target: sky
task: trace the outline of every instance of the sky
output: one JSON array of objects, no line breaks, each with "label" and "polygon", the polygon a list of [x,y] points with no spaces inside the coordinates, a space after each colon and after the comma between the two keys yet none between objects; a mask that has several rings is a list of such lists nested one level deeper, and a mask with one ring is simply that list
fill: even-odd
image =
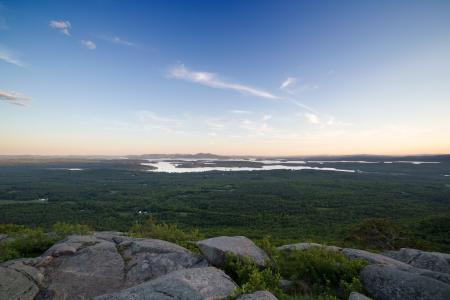
[{"label": "sky", "polygon": [[31,154],[48,155],[118,155],[152,153],[191,153],[206,152],[220,154],[262,155],[421,154],[450,153],[450,1],[182,1],[123,1],[103,0],[81,1],[0,1],[0,154],[13,155]]}]

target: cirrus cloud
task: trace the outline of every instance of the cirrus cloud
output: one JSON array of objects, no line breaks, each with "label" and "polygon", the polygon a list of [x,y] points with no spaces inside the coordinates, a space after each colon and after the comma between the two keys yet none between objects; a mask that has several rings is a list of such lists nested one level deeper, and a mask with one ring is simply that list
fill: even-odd
[{"label": "cirrus cloud", "polygon": [[243,94],[264,98],[271,99],[278,99],[278,97],[271,93],[263,90],[240,84],[226,81],[220,78],[217,74],[208,72],[198,71],[193,71],[186,68],[183,64],[179,64],[169,70],[169,77],[188,81],[196,83],[213,88],[228,90],[233,90]]},{"label": "cirrus cloud", "polygon": [[9,49],[1,45],[0,46],[0,60],[1,60],[7,63],[22,67],[24,67],[24,63],[20,60],[17,58],[15,53]]},{"label": "cirrus cloud", "polygon": [[95,50],[96,48],[96,44],[90,40],[81,40],[82,45],[89,49],[90,50]]},{"label": "cirrus cloud", "polygon": [[288,87],[293,85],[297,82],[297,78],[293,77],[287,77],[289,78],[285,78],[287,79],[283,81],[280,87],[280,89],[284,90],[284,89],[288,88]]},{"label": "cirrus cloud", "polygon": [[31,98],[20,93],[13,91],[4,91],[0,90],[0,100],[2,100],[8,103],[21,106],[29,106],[31,99]]}]

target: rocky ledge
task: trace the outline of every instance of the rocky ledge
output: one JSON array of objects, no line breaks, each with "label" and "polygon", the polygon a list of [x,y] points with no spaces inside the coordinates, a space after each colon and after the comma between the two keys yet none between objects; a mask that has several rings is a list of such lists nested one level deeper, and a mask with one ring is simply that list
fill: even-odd
[{"label": "rocky ledge", "polygon": [[[42,300],[49,299],[98,299],[163,299],[224,299],[235,295],[237,286],[230,277],[217,267],[222,267],[225,253],[233,253],[239,256],[252,258],[257,265],[264,266],[268,255],[250,240],[244,237],[218,237],[198,242],[198,246],[203,255],[195,254],[180,246],[166,241],[152,239],[130,238],[118,232],[97,232],[92,235],[73,235],[54,245],[39,257],[13,260],[0,264],[0,299]],[[280,246],[280,251],[302,251],[311,247],[323,247],[328,250],[341,252],[350,259],[364,259],[370,263],[361,271],[361,279],[369,297],[356,293],[350,294],[350,299],[450,299],[450,255],[436,252],[426,252],[413,249],[404,249],[378,254],[356,249],[342,248],[309,243]],[[277,299],[268,291],[259,291],[251,294],[240,295],[237,299]]]}]

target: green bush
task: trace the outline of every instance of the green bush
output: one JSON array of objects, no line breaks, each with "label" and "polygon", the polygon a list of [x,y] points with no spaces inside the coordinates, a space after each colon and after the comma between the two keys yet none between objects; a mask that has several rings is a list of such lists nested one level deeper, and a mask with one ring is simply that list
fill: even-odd
[{"label": "green bush", "polygon": [[404,228],[388,219],[380,218],[376,218],[374,219],[367,219],[353,227],[345,239],[346,242],[355,247],[373,250],[395,250],[404,247],[417,247],[421,248],[418,241],[413,239],[411,234]]},{"label": "green bush", "polygon": [[367,264],[362,260],[350,260],[341,253],[327,250],[323,248],[314,247],[303,251],[291,251],[278,253],[275,259],[275,263],[282,277],[296,282],[297,289],[291,292],[295,294],[305,294],[338,296],[346,298],[353,291],[361,291],[362,286],[359,280],[359,276],[360,270]]},{"label": "green bush", "polygon": [[273,244],[272,241],[272,237],[269,235],[265,236],[261,240],[256,242],[257,245],[266,252],[269,257],[270,258],[271,258],[277,253],[277,249],[276,248]]},{"label": "green bush", "polygon": [[9,224],[0,224],[0,234],[4,234],[13,235],[21,233],[27,230],[27,227],[23,225]]},{"label": "green bush", "polygon": [[47,234],[40,228],[34,229],[24,227],[19,230],[14,230],[18,228],[13,228],[13,232],[4,232],[11,236],[12,240],[6,242],[0,243],[0,261],[4,261],[17,258],[24,257],[32,257],[37,256],[41,254],[57,241],[57,238],[51,237]]},{"label": "green bush", "polygon": [[285,296],[279,288],[279,283],[281,278],[278,272],[271,268],[259,268],[251,259],[228,253],[226,256],[226,260],[224,270],[238,285],[239,287],[237,294],[252,293],[257,291],[266,290],[271,292],[278,297],[282,297]]},{"label": "green bush", "polygon": [[188,232],[184,231],[179,228],[174,224],[158,224],[154,218],[149,218],[146,223],[142,224],[137,224],[131,227],[129,231],[130,236],[137,237],[159,239],[171,242],[178,244],[195,252],[198,252],[198,248],[196,247],[195,242],[204,238],[204,236],[197,230],[193,230]]},{"label": "green bush", "polygon": [[89,234],[93,231],[92,230],[89,226],[85,225],[77,224],[71,224],[60,222],[58,222],[52,226],[52,231],[58,236],[62,238],[63,238],[71,234],[75,234],[84,235]]},{"label": "green bush", "polygon": [[7,234],[10,240],[0,243],[0,262],[23,257],[32,257],[40,255],[59,240],[70,234],[88,234],[91,230],[86,225],[59,223],[55,223],[52,228],[54,234],[47,234],[42,228],[30,228],[22,225],[8,224],[0,224],[0,233]]}]

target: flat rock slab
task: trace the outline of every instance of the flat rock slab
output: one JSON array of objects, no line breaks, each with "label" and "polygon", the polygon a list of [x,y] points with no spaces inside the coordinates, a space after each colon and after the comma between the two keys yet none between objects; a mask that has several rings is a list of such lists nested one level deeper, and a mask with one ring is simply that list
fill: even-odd
[{"label": "flat rock slab", "polygon": [[335,246],[329,246],[316,243],[297,243],[295,244],[290,244],[281,246],[277,248],[278,250],[283,251],[300,251],[309,249],[315,247],[321,248],[325,249],[329,251],[333,251],[338,252],[342,250],[342,248]]},{"label": "flat rock slab", "polygon": [[439,272],[443,273],[450,274],[450,254],[443,253],[437,252],[429,252],[408,248],[403,248],[398,251],[389,251],[382,254],[394,259],[401,261],[417,268],[425,269],[430,270],[435,272]]},{"label": "flat rock slab", "polygon": [[207,267],[209,264],[202,256],[194,254],[186,249],[176,244],[160,240],[149,239],[141,240],[125,241],[118,245],[120,251],[126,263],[126,271],[125,284],[127,287],[147,281],[177,270],[196,267]]},{"label": "flat rock slab", "polygon": [[0,267],[0,299],[11,300],[17,299],[24,300],[33,300],[38,295],[39,289],[35,282],[25,274],[17,270],[10,268]]},{"label": "flat rock slab", "polygon": [[341,251],[345,255],[350,259],[362,259],[372,264],[380,264],[394,266],[405,270],[412,269],[412,266],[405,263],[389,257],[383,255],[370,252],[363,250],[348,248],[346,248]]},{"label": "flat rock slab", "polygon": [[176,299],[181,300],[222,299],[231,296],[237,287],[235,283],[222,271],[213,267],[195,268],[175,271],[155,279],[121,291],[116,293],[100,296],[93,299],[97,300],[171,300]]},{"label": "flat rock slab", "polygon": [[251,294],[245,294],[240,296],[235,300],[279,300],[273,294],[267,291],[258,291]]},{"label": "flat rock slab", "polygon": [[360,293],[354,292],[352,292],[349,297],[348,300],[372,300],[372,299]]},{"label": "flat rock slab", "polygon": [[268,258],[267,254],[249,239],[243,236],[235,236],[231,237],[227,236],[222,236],[199,241],[197,244],[204,256],[212,265],[220,267],[224,265],[226,257],[225,258],[226,253],[232,253],[241,257],[246,257],[252,259],[258,266],[265,266],[265,262]]},{"label": "flat rock slab", "polygon": [[[63,299],[67,300],[76,299],[89,299],[95,296],[119,290],[123,287],[124,267],[124,261],[118,252],[114,243],[109,242],[102,240],[96,240],[94,244],[89,243],[80,245],[74,254],[68,255],[60,255],[53,258],[46,268],[44,284],[45,288],[42,294],[42,299]],[[46,254],[58,254],[56,250],[67,247],[64,243],[53,248]],[[71,239],[67,244],[71,245]]]},{"label": "flat rock slab", "polygon": [[394,266],[384,265],[368,265],[361,271],[361,277],[364,287],[375,299],[384,300],[388,300],[421,299],[446,300],[450,299],[450,285],[444,283],[440,281],[415,273],[399,269]]},{"label": "flat rock slab", "polygon": [[92,235],[83,236],[73,235],[49,248],[41,257],[34,259],[34,265],[44,270],[44,278],[39,296],[39,300],[54,299],[90,299],[96,296],[119,291],[177,270],[196,267],[205,267],[209,265],[202,256],[195,254],[180,246],[166,241],[152,239],[132,238],[124,236],[120,233],[112,232],[97,232]]},{"label": "flat rock slab", "polygon": [[0,243],[4,240],[5,240],[9,237],[5,234],[0,234]]}]

